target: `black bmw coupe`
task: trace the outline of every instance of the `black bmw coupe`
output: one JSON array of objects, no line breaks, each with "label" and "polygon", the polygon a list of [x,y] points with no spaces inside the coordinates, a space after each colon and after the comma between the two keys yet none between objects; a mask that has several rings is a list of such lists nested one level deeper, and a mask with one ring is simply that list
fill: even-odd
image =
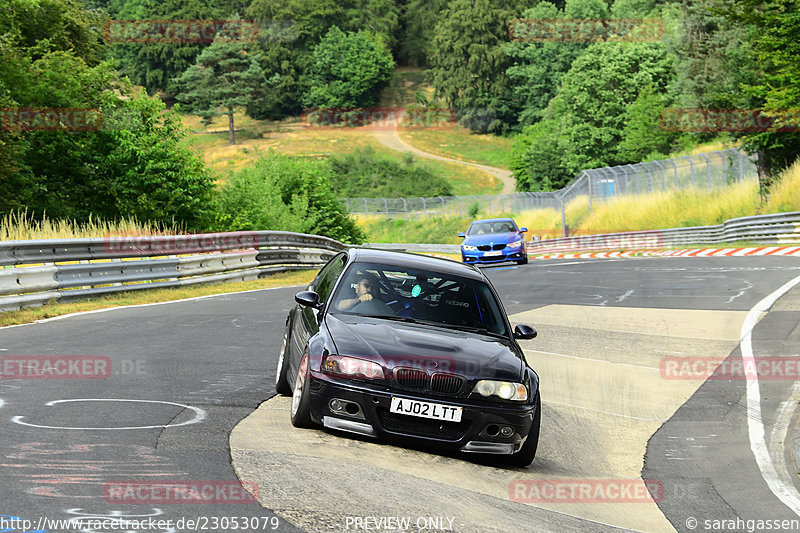
[{"label": "black bmw coupe", "polygon": [[322,427],[388,440],[425,442],[437,447],[471,453],[504,455],[507,463],[525,467],[533,461],[538,444],[541,405],[538,375],[527,364],[516,339],[534,339],[536,330],[521,324],[512,329],[497,295],[487,278],[477,268],[449,260],[407,253],[353,247],[329,260],[306,290],[294,296],[297,303],[288,316],[277,368],[276,387],[278,393],[291,396],[291,422],[298,427]]}]

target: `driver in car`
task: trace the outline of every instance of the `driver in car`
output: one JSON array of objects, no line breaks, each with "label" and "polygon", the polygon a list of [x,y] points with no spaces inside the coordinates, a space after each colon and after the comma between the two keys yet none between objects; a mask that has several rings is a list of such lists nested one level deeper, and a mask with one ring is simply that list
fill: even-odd
[{"label": "driver in car", "polygon": [[373,300],[373,296],[371,292],[372,286],[370,280],[364,277],[359,280],[355,290],[356,294],[356,298],[344,299],[340,300],[337,305],[337,309],[344,311],[352,308],[359,303]]}]

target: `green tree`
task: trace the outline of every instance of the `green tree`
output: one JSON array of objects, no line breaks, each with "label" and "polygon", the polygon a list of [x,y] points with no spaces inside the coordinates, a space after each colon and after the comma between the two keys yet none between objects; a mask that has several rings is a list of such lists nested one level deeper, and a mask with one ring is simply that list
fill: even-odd
[{"label": "green tree", "polygon": [[[188,103],[191,112],[201,117],[205,123],[209,123],[213,117],[223,114],[228,115],[229,135],[229,144],[235,145],[234,108],[238,106],[247,106],[255,99],[268,83],[256,57],[248,54],[243,43],[225,42],[217,40],[197,57],[196,64],[190,67],[174,82],[180,92],[175,97],[180,101]],[[269,83],[277,81],[273,78]]]},{"label": "green tree", "polygon": [[666,158],[677,138],[677,134],[663,129],[659,125],[660,112],[666,107],[666,99],[664,95],[657,93],[654,85],[649,85],[640,91],[638,97],[626,110],[622,139],[619,145],[619,158],[627,162],[634,163],[640,162],[655,152]]},{"label": "green tree", "polygon": [[563,156],[568,150],[567,139],[560,133],[559,121],[552,119],[546,119],[524,128],[522,132],[515,137],[512,149],[511,166],[518,191],[550,191],[557,190],[563,187],[575,176],[563,163]]},{"label": "green tree", "polygon": [[268,92],[249,106],[247,110],[248,114],[259,119],[280,117],[298,114],[302,109],[303,96],[308,90],[309,81],[307,73],[311,65],[313,49],[332,25],[345,25],[345,8],[336,0],[253,0],[247,11],[248,16],[255,19],[262,30],[253,51],[259,55],[261,67],[266,72],[274,72],[281,75],[274,91]]},{"label": "green tree", "polygon": [[358,0],[347,6],[345,13],[346,23],[344,29],[355,32],[364,31],[373,35],[390,50],[397,47],[400,21],[400,8],[395,0]]},{"label": "green tree", "polygon": [[[747,34],[747,42],[751,47],[758,66],[758,78],[740,84],[743,90],[766,114],[794,109],[794,117],[800,105],[800,67],[797,60],[800,49],[797,38],[800,27],[800,4],[795,0],[776,0],[767,3],[750,0],[734,0],[727,3],[717,2],[717,12],[724,16],[729,28],[745,26],[751,30]],[[757,163],[763,192],[767,189],[774,176],[793,162],[800,152],[800,132],[781,132],[774,128],[772,130],[740,134],[746,148],[758,155]]]},{"label": "green tree", "polygon": [[593,44],[574,61],[569,71],[563,76],[560,89],[554,100],[554,107],[569,149],[562,157],[562,162],[572,175],[583,169],[617,164],[625,161],[618,156],[618,146],[621,141],[627,116],[627,109],[643,89],[651,85],[659,92],[663,92],[674,76],[674,58],[660,43],[624,42],[603,42]]},{"label": "green tree", "polygon": [[[84,222],[91,216],[110,219],[134,216],[144,220],[174,221],[196,229],[213,184],[199,157],[184,143],[185,133],[177,116],[163,113],[164,103],[138,95],[128,84],[120,80],[115,63],[97,59],[105,54],[95,27],[83,32],[75,21],[93,20],[92,15],[80,13],[80,4],[73,2],[15,0],[14,10],[0,10],[3,27],[11,29],[0,40],[0,107],[65,108],[89,109],[106,119],[96,130],[14,131],[0,133],[0,212],[6,213],[14,209],[25,209],[35,217],[69,218]],[[34,41],[38,31],[45,31],[53,40]],[[53,12],[38,13],[39,6]],[[120,113],[132,120],[118,120]]]},{"label": "green tree", "polygon": [[349,243],[357,244],[363,242],[364,235],[332,192],[330,168],[326,162],[271,152],[253,165],[233,175],[219,190],[215,204],[216,219],[213,228],[222,231],[247,230],[278,230],[302,232],[323,235]]},{"label": "green tree", "polygon": [[474,131],[487,132],[502,132],[510,128],[516,121],[516,111],[513,105],[510,84],[506,71],[511,62],[500,44],[508,40],[508,23],[518,12],[512,2],[487,0],[453,0],[436,27],[429,59],[431,66],[430,73],[437,97],[443,98],[448,106],[454,109],[460,123]]},{"label": "green tree", "polygon": [[428,66],[430,53],[436,25],[441,18],[450,0],[410,0],[404,3],[400,17],[401,35],[397,54],[399,63],[419,67]]},{"label": "green tree", "polygon": [[[572,63],[587,47],[590,43],[582,42],[532,42],[517,41],[504,44],[503,48],[513,63],[506,71],[512,87],[512,93],[521,109],[519,121],[522,125],[531,124],[541,119],[549,102],[555,95],[562,77],[569,69]],[[523,13],[522,19],[573,19],[604,18],[608,16],[606,4],[601,0],[567,0],[564,10],[559,10],[554,4],[544,1]]]},{"label": "green tree", "polygon": [[26,56],[37,59],[49,52],[62,51],[70,51],[90,65],[96,65],[105,58],[107,52],[100,39],[104,23],[107,19],[103,12],[83,9],[81,3],[68,0],[4,0],[0,13],[0,31],[5,42],[12,43],[15,48],[23,50]]},{"label": "green tree", "polygon": [[[119,59],[124,72],[135,84],[142,85],[152,94],[158,91],[174,92],[169,82],[182,73],[195,62],[197,55],[209,44],[196,42],[136,42],[132,43],[118,42],[113,45],[113,54]],[[218,0],[207,0],[200,2],[193,0],[126,0],[119,8],[117,18],[124,20],[196,20],[225,19],[226,15]]]},{"label": "green tree", "polygon": [[391,54],[384,44],[364,32],[346,34],[334,25],[314,50],[312,65],[310,71],[310,88],[304,99],[305,106],[316,108],[345,107],[367,107],[376,105],[379,100],[380,92],[388,83],[391,78],[394,65]]},{"label": "green tree", "polygon": [[107,218],[118,218],[122,215],[139,219],[167,223],[178,221],[189,230],[203,230],[214,188],[213,178],[206,168],[199,153],[186,144],[187,132],[176,109],[166,112],[164,103],[156,97],[140,94],[125,100],[113,100],[104,110],[104,126],[100,132],[92,135],[89,152],[86,156],[88,166],[93,169],[94,180],[103,183],[111,201],[106,204],[92,202],[91,209],[94,214]]}]

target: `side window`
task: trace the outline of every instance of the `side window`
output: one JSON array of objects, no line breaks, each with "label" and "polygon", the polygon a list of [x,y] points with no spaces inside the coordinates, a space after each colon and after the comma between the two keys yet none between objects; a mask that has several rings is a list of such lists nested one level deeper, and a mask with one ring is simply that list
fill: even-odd
[{"label": "side window", "polygon": [[326,301],[330,295],[336,281],[344,268],[346,258],[344,254],[340,254],[333,258],[320,272],[310,286],[310,290],[313,290],[319,294],[321,301]]}]

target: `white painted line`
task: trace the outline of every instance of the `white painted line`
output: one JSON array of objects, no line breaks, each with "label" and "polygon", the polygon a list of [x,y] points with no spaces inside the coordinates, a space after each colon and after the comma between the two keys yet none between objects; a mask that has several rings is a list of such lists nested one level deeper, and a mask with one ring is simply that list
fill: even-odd
[{"label": "white painted line", "polygon": [[[771,459],[765,439],[765,431],[762,418],[761,399],[760,390],[752,344],[752,332],[761,314],[767,311],[784,294],[800,283],[800,275],[785,284],[764,298],[751,309],[745,319],[741,331],[741,345],[742,359],[747,379],[746,385],[748,429],[751,449],[755,457],[763,478],[773,493],[779,499],[796,514],[800,517],[800,494],[794,486],[783,482]],[[781,463],[784,469],[785,464]]]},{"label": "white painted line", "polygon": [[630,416],[612,412],[593,409],[564,403],[542,400],[542,403],[549,405],[555,405],[569,407],[601,414],[641,421],[647,421],[666,422],[668,419],[652,418],[646,418]]},{"label": "white painted line", "polygon": [[776,465],[776,469],[784,484],[791,485],[795,474],[790,474],[784,456],[784,443],[789,429],[789,425],[792,417],[798,404],[798,395],[800,395],[800,382],[795,382],[790,390],[790,394],[788,399],[780,404],[778,411],[778,415],[774,424],[769,446],[771,458]]},{"label": "white painted line", "polygon": [[604,360],[593,358],[563,354],[537,350],[530,350],[522,349],[526,354],[530,352],[560,357],[608,364],[656,371],[660,371],[660,367],[654,367],[650,366]]},{"label": "white painted line", "polygon": [[171,424],[147,426],[115,427],[80,427],[58,426],[50,426],[33,424],[22,421],[23,416],[16,416],[12,417],[11,421],[21,425],[45,429],[72,430],[127,430],[150,429],[160,429],[184,426],[201,422],[206,418],[207,414],[205,410],[187,405],[173,402],[154,400],[126,399],[69,399],[65,400],[57,400],[45,403],[46,406],[51,406],[62,403],[81,402],[122,402],[145,403],[154,403],[178,406],[194,411],[194,418],[184,422],[176,424]]}]

